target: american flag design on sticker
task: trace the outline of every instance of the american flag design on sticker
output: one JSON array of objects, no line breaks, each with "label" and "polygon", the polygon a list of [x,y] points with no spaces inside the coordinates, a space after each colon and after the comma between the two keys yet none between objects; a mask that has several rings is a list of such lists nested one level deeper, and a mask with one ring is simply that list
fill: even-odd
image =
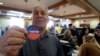
[{"label": "american flag design on sticker", "polygon": [[40,28],[39,28],[35,26],[30,26],[30,28],[29,26],[27,30],[28,30],[27,38],[30,40],[36,40],[40,38]]}]

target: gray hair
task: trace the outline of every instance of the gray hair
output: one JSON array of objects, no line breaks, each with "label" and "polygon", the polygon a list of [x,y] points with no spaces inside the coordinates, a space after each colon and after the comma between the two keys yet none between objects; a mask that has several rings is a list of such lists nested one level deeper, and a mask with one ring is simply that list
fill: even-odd
[{"label": "gray hair", "polygon": [[39,7],[43,8],[44,9],[47,11],[48,11],[48,7],[39,5],[35,5],[32,9],[32,14],[36,8]]}]

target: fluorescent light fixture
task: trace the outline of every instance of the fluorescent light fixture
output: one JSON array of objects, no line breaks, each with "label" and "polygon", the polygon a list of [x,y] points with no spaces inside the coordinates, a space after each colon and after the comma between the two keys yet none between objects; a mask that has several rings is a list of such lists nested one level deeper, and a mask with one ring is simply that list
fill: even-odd
[{"label": "fluorescent light fixture", "polygon": [[24,13],[23,12],[13,11],[9,11],[8,10],[7,15],[15,16],[19,16],[20,17],[24,16]]},{"label": "fluorescent light fixture", "polygon": [[32,18],[32,14],[24,14],[23,18],[24,17],[26,17],[30,19]]},{"label": "fluorescent light fixture", "polygon": [[53,10],[54,9],[50,9],[49,11],[48,9],[48,13],[52,12]]},{"label": "fluorescent light fixture", "polygon": [[58,18],[54,18],[54,20],[60,20]]},{"label": "fluorescent light fixture", "polygon": [[1,2],[0,1],[0,5],[3,5],[5,3]]}]

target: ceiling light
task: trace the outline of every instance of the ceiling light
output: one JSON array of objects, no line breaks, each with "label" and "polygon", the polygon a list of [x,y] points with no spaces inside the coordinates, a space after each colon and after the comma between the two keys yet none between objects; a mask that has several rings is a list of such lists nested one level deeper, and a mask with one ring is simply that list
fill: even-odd
[{"label": "ceiling light", "polygon": [[0,5],[3,5],[5,3],[1,2],[0,1]]},{"label": "ceiling light", "polygon": [[25,3],[29,1],[28,0],[24,0]]},{"label": "ceiling light", "polygon": [[39,1],[41,0],[36,0]]},{"label": "ceiling light", "polygon": [[86,10],[82,10],[82,12],[86,12]]},{"label": "ceiling light", "polygon": [[13,11],[8,11],[7,14],[8,15],[21,17],[25,15],[24,14],[23,12]]}]

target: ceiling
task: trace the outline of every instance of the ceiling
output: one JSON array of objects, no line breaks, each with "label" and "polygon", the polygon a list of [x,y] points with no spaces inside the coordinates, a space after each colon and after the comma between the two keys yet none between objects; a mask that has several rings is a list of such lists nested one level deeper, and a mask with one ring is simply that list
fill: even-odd
[{"label": "ceiling", "polygon": [[72,4],[66,4],[65,7],[61,6],[63,7],[58,7],[60,8],[51,12],[52,15],[61,16],[73,14],[79,13],[86,12],[86,10],[76,5]]},{"label": "ceiling", "polygon": [[30,11],[31,11],[34,6],[39,5],[48,7],[53,5],[54,4],[55,4],[62,1],[63,0],[0,0],[0,2],[1,2],[5,3],[1,6],[4,7],[2,6],[6,7],[20,9]]},{"label": "ceiling", "polygon": [[96,9],[97,8],[100,12],[100,5],[99,7],[100,3],[99,4],[100,1],[94,0],[96,1],[92,0],[1,0],[0,1],[1,2],[5,3],[2,5],[0,5],[0,10],[3,10],[1,9],[6,10],[12,10],[24,12],[31,13],[32,8],[37,5],[39,5],[43,6],[48,7],[49,11],[50,11],[49,14],[51,16],[63,18],[69,18],[73,19],[84,18],[93,18],[91,17],[95,18],[93,17],[98,17],[98,15],[96,15],[90,7],[83,3],[85,1],[85,3],[87,3],[89,5],[87,2],[87,1],[91,3],[92,4],[93,2],[93,7],[94,5]]},{"label": "ceiling", "polygon": [[99,12],[100,12],[100,0],[87,0],[87,3],[88,1],[91,5],[92,6]]}]

